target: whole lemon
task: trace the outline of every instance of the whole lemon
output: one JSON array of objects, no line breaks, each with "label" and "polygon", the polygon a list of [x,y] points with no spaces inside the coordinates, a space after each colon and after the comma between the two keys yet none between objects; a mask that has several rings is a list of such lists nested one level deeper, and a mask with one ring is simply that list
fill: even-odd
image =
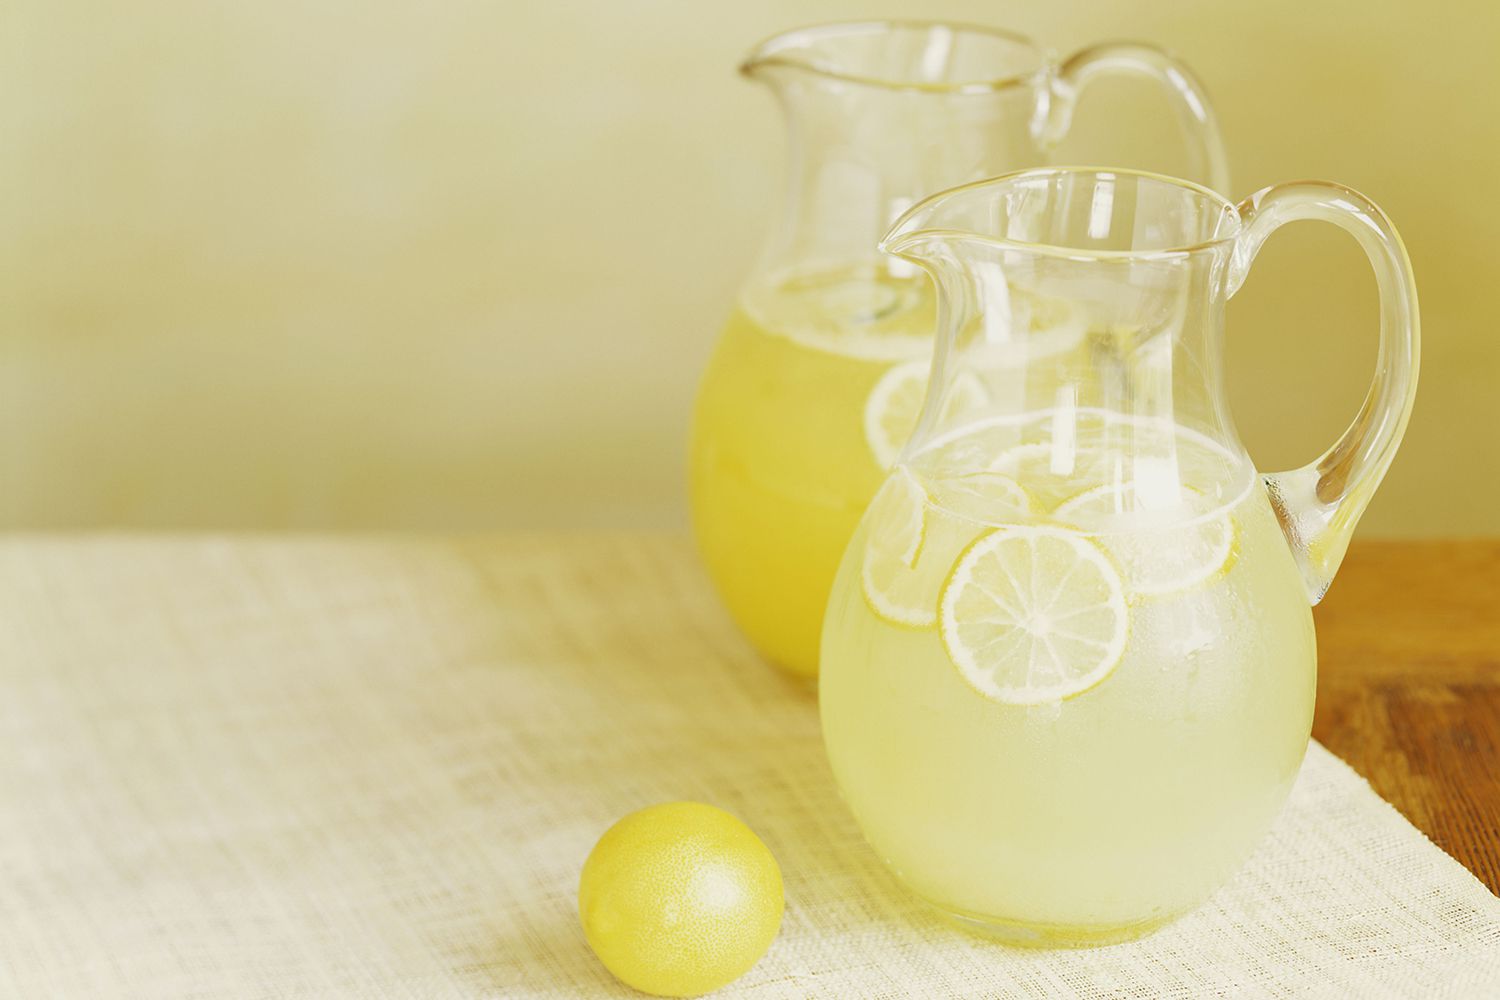
[{"label": "whole lemon", "polygon": [[623,817],[600,838],[583,866],[579,891],[579,914],[589,945],[612,974],[632,987],[658,996],[689,997],[716,990],[744,974],[762,957],[778,932],[784,906],[782,876],[773,855],[751,830],[728,812],[700,803],[678,802],[652,806]]}]

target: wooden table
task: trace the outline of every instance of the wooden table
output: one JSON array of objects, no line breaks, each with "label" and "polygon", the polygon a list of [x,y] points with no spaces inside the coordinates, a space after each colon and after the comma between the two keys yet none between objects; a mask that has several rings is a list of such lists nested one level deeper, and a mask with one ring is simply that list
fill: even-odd
[{"label": "wooden table", "polygon": [[1495,892],[1500,893],[1500,540],[1356,543],[1323,603],[1316,610],[1320,670],[1314,736],[1368,779],[1376,791]]}]

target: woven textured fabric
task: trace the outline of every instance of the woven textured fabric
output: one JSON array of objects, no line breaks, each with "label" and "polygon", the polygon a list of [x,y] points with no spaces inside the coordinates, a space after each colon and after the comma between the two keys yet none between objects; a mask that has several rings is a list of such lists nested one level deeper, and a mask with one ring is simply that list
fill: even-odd
[{"label": "woven textured fabric", "polygon": [[1033,952],[1003,948],[947,928],[901,892],[866,848],[836,793],[822,754],[812,691],[760,664],[728,625],[685,543],[669,538],[603,536],[480,540],[16,539],[0,542],[0,818],[0,996],[8,998],[418,998],[639,996],[614,982],[587,950],[574,909],[578,870],[597,836],[624,813],[659,800],[697,799],[730,809],[760,834],[782,863],[789,905],[771,953],[721,996],[767,997],[1476,998],[1500,996],[1500,900],[1407,823],[1341,762],[1314,745],[1288,806],[1251,864],[1204,908],[1142,942],[1089,951]]}]

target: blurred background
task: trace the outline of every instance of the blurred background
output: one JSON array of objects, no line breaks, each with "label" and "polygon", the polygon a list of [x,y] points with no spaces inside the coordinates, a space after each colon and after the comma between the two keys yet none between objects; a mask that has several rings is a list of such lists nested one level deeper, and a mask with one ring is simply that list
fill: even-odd
[{"label": "blurred background", "polygon": [[[1405,447],[1364,521],[1367,536],[1500,535],[1500,348],[1490,296],[1500,275],[1500,6],[1460,1],[1414,4],[1298,0],[1072,3],[773,0],[741,5],[643,0],[573,3],[106,0],[9,0],[0,18],[0,527],[95,527],[488,529],[525,526],[668,527],[684,523],[684,448],[693,387],[777,199],[783,155],[781,125],[771,97],[734,73],[739,60],[760,38],[799,24],[854,17],[913,16],[983,22],[1030,34],[1061,53],[1110,37],[1156,41],[1193,64],[1215,99],[1230,144],[1237,197],[1276,181],[1318,176],[1351,184],[1382,204],[1405,236],[1417,272],[1424,322],[1423,383]],[[1235,418],[1261,469],[1299,466],[1328,445],[1356,411],[1373,367],[1377,307],[1368,267],[1352,240],[1327,226],[1292,226],[1269,245],[1229,315],[1228,360]],[[1146,83],[1090,90],[1075,127],[1089,147],[1169,170],[1177,147],[1164,97]]]}]

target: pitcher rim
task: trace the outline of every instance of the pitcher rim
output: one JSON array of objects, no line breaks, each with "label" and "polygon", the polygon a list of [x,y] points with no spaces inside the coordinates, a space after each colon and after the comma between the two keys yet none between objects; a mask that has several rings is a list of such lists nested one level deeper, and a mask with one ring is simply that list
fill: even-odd
[{"label": "pitcher rim", "polygon": [[[1239,207],[1227,197],[1204,185],[1171,175],[1135,168],[1078,165],[1025,168],[955,186],[929,195],[911,206],[892,223],[877,245],[883,253],[904,257],[903,248],[917,242],[916,238],[954,237],[995,246],[1019,249],[1045,256],[1080,261],[1140,261],[1178,259],[1230,245],[1238,238],[1241,216]],[[1234,229],[1222,235],[1187,245],[1148,250],[1093,250],[991,236],[967,230],[940,228],[920,228],[907,233],[899,232],[907,221],[929,206],[963,192],[1015,182],[1027,177],[1057,177],[1071,174],[1122,175],[1145,179],[1191,190],[1215,204],[1237,223]]]},{"label": "pitcher rim", "polygon": [[[888,90],[943,94],[987,94],[1030,84],[1039,76],[1044,74],[1052,61],[1051,53],[1033,38],[1018,32],[971,22],[930,19],[877,18],[827,21],[794,28],[768,36],[756,44],[738,69],[748,77],[766,66],[798,70],[817,77]],[[958,82],[925,82],[852,73],[817,64],[781,57],[774,51],[767,51],[773,44],[802,35],[821,35],[857,29],[889,29],[893,28],[922,29],[943,28],[1000,38],[1023,47],[1035,57],[1035,68],[1007,76]]]}]

